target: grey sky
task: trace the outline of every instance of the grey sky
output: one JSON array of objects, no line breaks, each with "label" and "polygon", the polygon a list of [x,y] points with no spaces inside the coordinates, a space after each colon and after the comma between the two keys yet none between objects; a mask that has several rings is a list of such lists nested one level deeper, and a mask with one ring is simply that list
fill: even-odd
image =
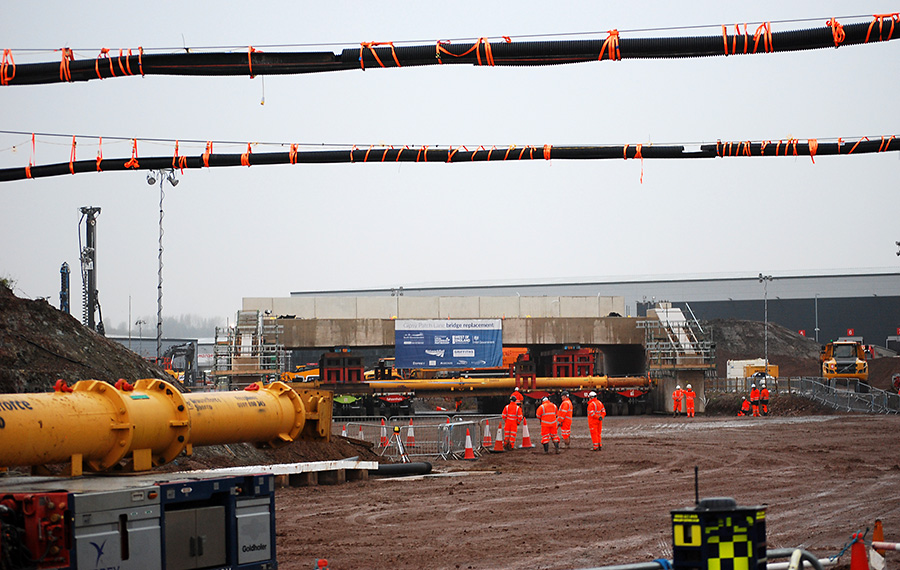
[{"label": "grey sky", "polygon": [[[745,274],[897,267],[900,203],[897,198],[898,153],[850,157],[774,158],[656,161],[640,161],[612,161],[456,164],[365,164],[273,166],[185,171],[177,188],[165,187],[164,314],[230,318],[245,296],[285,296],[291,291],[570,278],[585,279],[639,275]],[[82,83],[0,88],[0,129],[145,138],[403,145],[656,144],[900,134],[897,100],[900,41],[798,53],[681,60],[623,61],[531,68],[448,66],[274,77],[260,78],[135,77]],[[74,47],[77,59],[94,58],[101,47],[111,48],[334,43],[333,51],[364,41],[433,40],[593,31],[628,30],[816,18],[816,22],[772,24],[776,32],[822,24],[828,17],[893,12],[898,4],[880,1],[639,2],[265,2],[119,2],[113,5],[7,1],[0,24],[0,48],[12,48],[17,63],[59,60],[58,52],[24,53],[25,48]],[[145,172],[86,174],[0,184],[0,274],[18,281],[17,294],[58,302],[59,266],[66,260],[73,268],[73,314],[81,315],[77,224],[81,205],[102,207],[98,222],[98,283],[105,322],[125,322],[131,295],[133,315],[156,315],[159,187],[146,184]],[[25,166],[31,155],[30,137],[0,135],[0,167]],[[69,160],[69,140],[38,140],[37,164]],[[129,156],[130,143],[104,140],[103,157]],[[141,155],[171,155],[173,144],[141,142]],[[81,141],[78,159],[96,157],[96,141]],[[179,153],[198,155],[203,145],[181,144]],[[216,152],[243,152],[245,145],[219,145]],[[260,145],[256,152],[280,150]]]}]

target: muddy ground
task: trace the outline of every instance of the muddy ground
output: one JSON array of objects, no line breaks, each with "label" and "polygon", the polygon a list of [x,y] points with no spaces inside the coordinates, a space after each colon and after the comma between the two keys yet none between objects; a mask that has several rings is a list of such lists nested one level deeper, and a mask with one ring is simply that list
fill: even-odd
[{"label": "muddy ground", "polygon": [[[666,416],[613,417],[605,421],[602,452],[591,452],[585,418],[575,418],[572,448],[546,456],[541,448],[483,455],[475,461],[434,461],[434,476],[368,480],[340,485],[281,489],[276,496],[279,569],[288,570],[312,568],[317,558],[327,558],[332,569],[368,568],[417,569],[567,569],[650,561],[672,555],[670,510],[694,505],[694,466],[699,468],[700,497],[731,496],[742,506],[767,505],[768,548],[802,547],[822,558],[838,554],[853,533],[872,527],[876,518],[883,520],[886,540],[900,540],[900,448],[896,445],[900,416],[828,415],[781,416],[776,414],[765,418],[707,417],[673,419]],[[887,553],[888,568],[900,563],[900,552]],[[536,419],[529,422],[531,435],[540,433]],[[840,561],[849,565],[849,552]]]}]

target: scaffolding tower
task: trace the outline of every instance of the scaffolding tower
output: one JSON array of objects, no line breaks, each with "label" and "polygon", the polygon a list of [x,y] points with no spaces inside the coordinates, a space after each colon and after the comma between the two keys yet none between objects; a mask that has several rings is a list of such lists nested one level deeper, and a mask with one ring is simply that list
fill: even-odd
[{"label": "scaffolding tower", "polygon": [[648,311],[649,320],[637,321],[637,327],[645,329],[645,343],[648,375],[657,378],[679,376],[678,372],[702,372],[705,377],[715,376],[716,361],[715,356],[715,345],[711,329],[704,330],[695,317],[687,319],[680,308],[672,307],[671,303],[661,302],[655,308]]},{"label": "scaffolding tower", "polygon": [[277,323],[275,318],[256,311],[238,311],[235,326],[217,327],[214,349],[215,368],[212,373],[218,386],[230,389],[241,389],[255,382],[261,381],[266,383],[278,380],[284,370],[285,352],[281,338],[283,334],[283,326]]}]

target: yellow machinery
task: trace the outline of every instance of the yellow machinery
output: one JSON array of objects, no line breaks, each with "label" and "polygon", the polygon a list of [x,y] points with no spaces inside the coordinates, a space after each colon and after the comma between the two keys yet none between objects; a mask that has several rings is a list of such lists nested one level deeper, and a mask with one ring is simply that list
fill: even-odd
[{"label": "yellow machinery", "polygon": [[330,392],[310,390],[297,392],[279,381],[265,386],[258,382],[245,391],[183,394],[170,383],[156,379],[143,379],[131,386],[121,382],[121,388],[96,380],[79,381],[71,389],[58,382],[56,392],[35,394],[0,394],[0,467],[44,465],[69,462],[71,475],[80,475],[83,469],[103,471],[118,467],[135,471],[144,471],[171,461],[184,451],[190,454],[193,446],[248,442],[276,446],[300,439],[330,439],[331,397]]},{"label": "yellow machinery", "polygon": [[866,382],[868,378],[868,368],[865,351],[861,342],[854,340],[840,339],[823,346],[820,352],[820,360],[822,367],[822,376],[829,380],[857,380],[861,382]]},{"label": "yellow machinery", "polygon": [[[384,392],[398,392],[413,391],[417,393],[430,392],[467,392],[490,393],[494,391],[506,395],[517,387],[523,387],[523,381],[514,377],[488,377],[486,378],[461,378],[447,379],[371,381],[367,383],[375,393]],[[530,385],[524,386],[533,390],[567,390],[571,391],[621,389],[648,389],[652,386],[648,377],[619,377],[613,378],[606,376],[580,376],[576,377],[533,377]]]}]

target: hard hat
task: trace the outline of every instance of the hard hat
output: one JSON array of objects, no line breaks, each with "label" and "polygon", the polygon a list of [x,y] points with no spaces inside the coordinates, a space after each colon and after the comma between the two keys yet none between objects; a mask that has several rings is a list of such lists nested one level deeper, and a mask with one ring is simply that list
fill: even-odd
[{"label": "hard hat", "polygon": [[516,399],[514,395],[511,395],[509,399],[512,401],[515,401]]},{"label": "hard hat", "polygon": [[745,399],[747,398],[742,396],[742,400],[747,400]]},{"label": "hard hat", "polygon": [[569,395],[570,394],[566,391],[563,391],[562,394],[563,397],[568,397]]},{"label": "hard hat", "polygon": [[751,388],[756,388],[756,384],[754,383],[755,384],[751,384]]},{"label": "hard hat", "polygon": [[597,395],[598,394],[594,391],[589,392],[589,397],[596,397]]},{"label": "hard hat", "polygon": [[691,389],[692,388],[691,384],[687,384],[687,389]]},{"label": "hard hat", "polygon": [[676,389],[681,389],[680,383],[679,385],[676,385]]},{"label": "hard hat", "polygon": [[545,396],[545,397],[542,398],[542,402],[550,401],[549,400],[549,398]]}]

